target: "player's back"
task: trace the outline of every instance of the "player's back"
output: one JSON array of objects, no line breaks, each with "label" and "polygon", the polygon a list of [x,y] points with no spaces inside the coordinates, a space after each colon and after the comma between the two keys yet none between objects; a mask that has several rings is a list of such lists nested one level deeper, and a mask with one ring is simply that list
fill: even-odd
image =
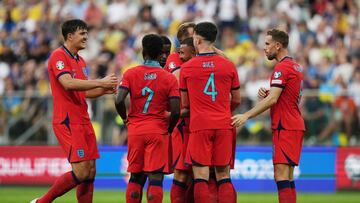
[{"label": "player's back", "polygon": [[276,104],[271,107],[272,129],[278,129],[280,124],[282,128],[289,130],[305,130],[304,122],[299,109],[299,104],[302,94],[303,72],[302,74],[303,68],[298,64],[290,57],[286,57],[278,63],[277,63],[274,69],[270,83],[271,86],[277,86],[283,88],[282,92]]},{"label": "player's back", "polygon": [[159,67],[141,65],[128,70],[124,75],[123,82],[125,81],[128,83],[131,103],[128,117],[129,123],[128,127],[130,132],[131,131],[138,133],[167,133],[167,118],[165,112],[167,110],[169,98],[173,96],[179,96],[177,80],[172,74],[165,71]]},{"label": "player's back", "polygon": [[181,70],[181,83],[186,83],[186,85],[190,102],[190,130],[193,131],[207,129],[231,129],[230,93],[232,88],[238,88],[239,84],[236,69],[233,63],[221,56],[213,53],[209,54],[201,54],[193,58],[189,61],[183,64]]}]

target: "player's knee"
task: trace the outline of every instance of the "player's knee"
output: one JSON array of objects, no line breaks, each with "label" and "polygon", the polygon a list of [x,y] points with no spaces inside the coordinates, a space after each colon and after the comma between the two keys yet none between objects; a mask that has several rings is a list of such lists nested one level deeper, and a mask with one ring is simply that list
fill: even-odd
[{"label": "player's knee", "polygon": [[174,179],[180,182],[184,182],[183,183],[187,182],[188,177],[189,175],[187,171],[177,170],[175,170],[174,175]]},{"label": "player's knee", "polygon": [[152,181],[162,181],[164,177],[165,176],[161,173],[150,173],[149,176],[149,180]]},{"label": "player's knee", "polygon": [[91,171],[90,173],[90,169],[81,169],[83,170],[78,170],[74,172],[79,182],[82,182],[93,178],[90,177]]}]

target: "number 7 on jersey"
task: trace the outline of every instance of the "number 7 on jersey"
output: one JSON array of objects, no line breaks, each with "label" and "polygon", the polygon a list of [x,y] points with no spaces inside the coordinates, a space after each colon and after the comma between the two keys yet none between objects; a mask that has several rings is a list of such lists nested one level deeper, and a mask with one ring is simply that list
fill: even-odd
[{"label": "number 7 on jersey", "polygon": [[148,87],[146,85],[142,90],[142,96],[145,96],[147,92],[148,94],[149,92],[149,95],[146,101],[144,106],[142,114],[143,113],[147,113],[148,108],[151,101],[153,97],[154,93],[155,92]]}]

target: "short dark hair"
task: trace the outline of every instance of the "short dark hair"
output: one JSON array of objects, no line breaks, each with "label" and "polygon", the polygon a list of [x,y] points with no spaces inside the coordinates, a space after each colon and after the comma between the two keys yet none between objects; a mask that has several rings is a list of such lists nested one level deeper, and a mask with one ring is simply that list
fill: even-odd
[{"label": "short dark hair", "polygon": [[195,23],[191,22],[188,22],[181,24],[178,29],[177,34],[177,39],[180,40],[184,38],[186,38],[191,37],[189,32],[188,31],[189,28],[193,28],[197,25]]},{"label": "short dark hair", "polygon": [[143,57],[147,56],[151,59],[153,60],[157,60],[162,51],[163,43],[162,39],[159,35],[153,34],[148,34],[144,36],[142,40],[143,53]]},{"label": "short dark hair", "polygon": [[204,39],[213,43],[216,39],[218,31],[216,26],[214,23],[208,22],[201,22],[203,23],[199,23],[195,26],[194,31],[197,35],[199,35],[204,38]]},{"label": "short dark hair", "polygon": [[275,41],[280,43],[285,48],[287,48],[289,42],[289,38],[288,34],[284,31],[276,29],[272,29],[268,31],[267,30],[267,35],[269,35],[273,37],[271,38]]},{"label": "short dark hair", "polygon": [[194,45],[193,41],[193,37],[190,37],[185,39],[180,43],[186,45],[187,45],[187,46],[195,48]]},{"label": "short dark hair", "polygon": [[163,35],[159,36],[161,37],[163,44],[164,45],[171,45],[171,41],[170,40],[167,36]]},{"label": "short dark hair", "polygon": [[83,21],[79,19],[73,19],[71,20],[65,21],[62,25],[61,30],[62,28],[62,34],[64,38],[64,40],[67,40],[67,35],[70,33],[75,33],[78,29],[83,30],[88,30],[88,28],[87,24]]}]

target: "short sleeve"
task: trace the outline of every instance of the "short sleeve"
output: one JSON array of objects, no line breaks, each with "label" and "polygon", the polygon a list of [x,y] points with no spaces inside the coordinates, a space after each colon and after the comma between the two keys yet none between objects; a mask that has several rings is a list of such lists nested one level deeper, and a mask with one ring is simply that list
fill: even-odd
[{"label": "short sleeve", "polygon": [[180,67],[182,63],[181,58],[180,60],[179,54],[175,53],[171,54],[167,59],[166,64],[164,69],[169,72],[172,73],[176,70],[178,70]]},{"label": "short sleeve", "polygon": [[232,68],[233,73],[232,74],[233,76],[232,81],[231,90],[236,90],[240,88],[240,83],[237,71],[235,67],[235,65],[233,69]]},{"label": "short sleeve", "polygon": [[278,87],[283,88],[285,87],[287,83],[287,79],[288,75],[287,71],[285,71],[284,65],[280,63],[278,63],[275,67],[273,72],[271,76],[270,85],[272,87]]},{"label": "short sleeve", "polygon": [[118,88],[130,89],[130,77],[129,75],[131,74],[129,70],[125,72],[120,82],[119,83]]},{"label": "short sleeve", "polygon": [[54,52],[49,61],[49,64],[48,64],[50,68],[54,73],[54,74],[57,79],[64,74],[70,74],[71,76],[71,68],[66,59],[66,57],[64,53],[60,52]]},{"label": "short sleeve", "polygon": [[170,84],[169,98],[179,98],[180,96],[179,92],[179,88],[177,80],[175,76],[173,75],[172,75],[168,78],[170,78],[169,84]]},{"label": "short sleeve", "polygon": [[180,76],[179,81],[180,79],[180,85],[179,87],[180,91],[187,91],[187,87],[186,76],[186,72],[185,68],[182,67],[180,70]]}]

